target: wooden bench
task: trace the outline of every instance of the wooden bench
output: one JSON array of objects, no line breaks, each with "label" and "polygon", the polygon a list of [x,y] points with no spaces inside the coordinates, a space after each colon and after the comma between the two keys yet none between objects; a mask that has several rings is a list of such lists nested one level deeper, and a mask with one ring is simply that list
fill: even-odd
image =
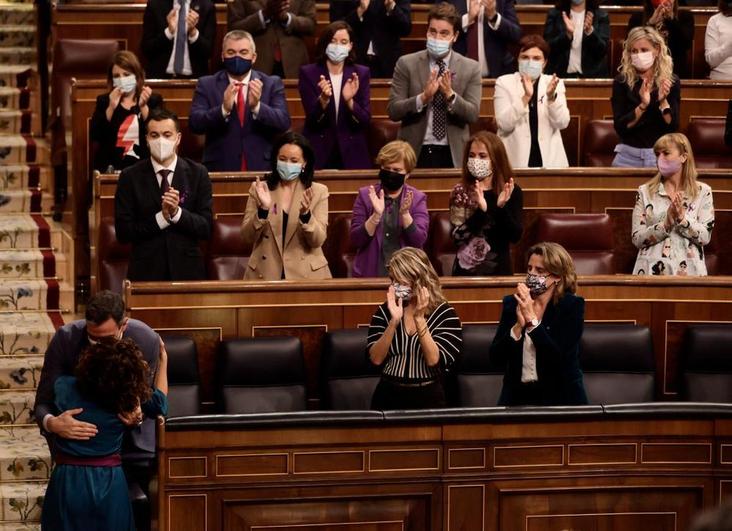
[{"label": "wooden bench", "polygon": [[547,531],[561,529],[607,529],[673,531],[688,529],[694,514],[730,500],[732,472],[729,456],[732,428],[729,405],[650,404],[567,408],[530,408],[520,412],[497,408],[435,412],[349,412],[341,416],[316,413],[173,418],[159,425],[157,528],[163,531],[238,530],[261,529],[465,531]]},{"label": "wooden bench", "polygon": [[[267,282],[232,281],[125,283],[125,301],[131,317],[141,319],[160,332],[190,336],[197,344],[204,402],[212,403],[214,395],[213,379],[217,343],[223,339],[295,334],[302,341],[308,377],[308,396],[315,407],[318,402],[318,378],[322,336],[326,331],[368,325],[375,308],[384,301],[387,279],[334,279],[326,282],[279,281]],[[732,277],[681,278],[617,276],[580,277],[578,293],[587,300],[585,318],[587,322],[622,322],[648,326],[652,332],[656,358],[658,399],[669,399],[676,396],[679,383],[678,364],[683,333],[688,323],[711,322],[732,322]],[[478,278],[446,278],[442,279],[443,292],[465,323],[490,323],[499,321],[502,297],[515,290],[516,277]]]},{"label": "wooden bench", "polygon": [[[104,3],[70,2],[55,4],[52,16],[54,38],[102,38],[119,40],[122,47],[130,50],[141,56],[142,23],[145,3]],[[708,67],[704,58],[704,36],[708,19],[717,12],[715,7],[680,7],[693,13],[695,21],[695,33],[689,63],[693,78],[701,79],[708,76]],[[608,12],[610,19],[610,57],[611,73],[616,72],[622,49],[622,42],[627,33],[627,23],[632,14],[641,10],[637,6],[601,6]],[[429,5],[412,4],[412,29],[410,35],[402,40],[404,54],[424,49]],[[546,5],[519,5],[515,7],[524,34],[543,34],[547,13],[552,6]],[[212,64],[215,69],[220,55],[220,43],[226,31],[227,17],[226,4],[216,4],[217,30],[216,41],[212,57]],[[312,58],[317,37],[329,23],[328,3],[319,3],[317,8],[315,36],[304,39]]]}]

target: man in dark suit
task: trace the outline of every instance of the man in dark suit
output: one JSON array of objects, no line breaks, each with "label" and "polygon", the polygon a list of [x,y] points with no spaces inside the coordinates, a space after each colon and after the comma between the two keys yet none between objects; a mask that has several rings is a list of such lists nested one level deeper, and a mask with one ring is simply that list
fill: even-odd
[{"label": "man in dark suit", "polygon": [[[141,47],[145,64],[145,73],[147,78],[159,79],[168,78],[196,78],[209,74],[209,62],[212,52],[216,29],[216,16],[214,4],[209,0],[148,0],[143,17],[143,34]],[[179,39],[180,35],[185,35],[185,39]]]},{"label": "man in dark suit", "polygon": [[[125,317],[125,306],[121,296],[110,291],[101,291],[91,298],[87,306],[85,319],[71,322],[58,329],[47,348],[35,399],[34,414],[42,433],[49,440],[49,446],[53,449],[53,438],[58,437],[67,439],[84,440],[94,437],[97,432],[96,426],[74,418],[81,410],[58,411],[55,406],[54,384],[60,376],[73,375],[82,351],[92,342],[105,338],[130,338],[136,343],[150,367],[152,377],[157,369],[161,342],[160,336],[143,322]],[[147,484],[153,471],[151,464],[155,456],[155,419],[144,419],[139,409],[133,414],[120,418],[130,428],[126,433],[122,448],[123,467],[129,483],[147,493]],[[135,517],[137,530],[149,529],[149,515],[141,515],[136,512]]]},{"label": "man in dark suit", "polygon": [[148,120],[147,139],[151,153],[151,159],[145,159],[122,171],[115,196],[115,228],[118,241],[133,244],[127,276],[130,280],[197,280],[207,278],[199,241],[209,239],[212,225],[212,194],[211,183],[206,168],[195,162],[177,156],[176,152],[181,136],[177,116],[167,109],[152,112]]},{"label": "man in dark suit", "polygon": [[502,75],[516,71],[515,58],[509,47],[513,44],[517,44],[521,37],[521,31],[513,0],[449,0],[456,8],[462,17],[462,32],[454,47],[456,51],[479,62],[482,77],[496,78]]},{"label": "man in dark suit", "polygon": [[256,48],[252,36],[245,31],[235,30],[226,34],[223,41],[222,54],[224,69],[213,75],[200,78],[194,94],[189,121],[190,128],[195,134],[206,134],[203,163],[211,171],[243,171],[252,170],[265,171],[272,168],[269,161],[273,140],[291,126],[282,80],[278,77],[266,75],[251,68],[257,58]]},{"label": "man in dark suit", "polygon": [[256,45],[260,50],[258,69],[268,75],[275,75],[288,78],[297,78],[300,66],[309,62],[305,37],[312,35],[316,27],[316,0],[232,0],[228,5],[227,27],[231,30],[242,30],[252,34]]},{"label": "man in dark suit", "polygon": [[392,78],[397,59],[402,55],[400,40],[411,33],[411,9],[409,0],[332,0],[330,4],[330,21],[345,20],[353,29],[355,34],[354,45],[357,63],[369,66],[372,78]]}]

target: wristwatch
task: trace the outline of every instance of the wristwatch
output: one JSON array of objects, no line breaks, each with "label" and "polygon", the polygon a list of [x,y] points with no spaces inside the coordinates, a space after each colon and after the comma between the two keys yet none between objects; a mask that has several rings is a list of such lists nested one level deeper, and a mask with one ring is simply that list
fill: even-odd
[{"label": "wristwatch", "polygon": [[540,323],[538,319],[536,317],[529,322],[529,325],[533,328],[537,327]]}]

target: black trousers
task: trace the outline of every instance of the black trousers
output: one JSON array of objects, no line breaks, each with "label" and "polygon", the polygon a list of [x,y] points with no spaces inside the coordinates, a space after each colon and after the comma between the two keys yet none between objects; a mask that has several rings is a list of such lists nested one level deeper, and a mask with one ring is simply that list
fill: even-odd
[{"label": "black trousers", "polygon": [[417,167],[422,168],[453,168],[455,167],[449,145],[423,145],[418,156]]},{"label": "black trousers", "polygon": [[441,382],[437,381],[421,386],[403,386],[389,380],[382,378],[377,385],[372,398],[371,409],[378,410],[426,409],[441,408],[447,407],[444,389]]}]

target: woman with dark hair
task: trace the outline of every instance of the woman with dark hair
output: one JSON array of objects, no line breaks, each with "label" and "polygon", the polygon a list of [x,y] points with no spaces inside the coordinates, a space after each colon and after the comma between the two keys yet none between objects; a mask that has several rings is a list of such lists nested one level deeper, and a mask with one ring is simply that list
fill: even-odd
[{"label": "woman with dark hair", "polygon": [[678,0],[643,0],[643,12],[632,14],[628,22],[628,31],[641,26],[649,26],[654,28],[662,35],[671,55],[673,62],[673,72],[680,78],[691,78],[691,73],[688,67],[687,54],[692,47],[694,35],[694,17],[690,11],[679,11]]},{"label": "woman with dark hair", "polygon": [[522,213],[523,201],[521,188],[514,183],[513,172],[503,144],[498,136],[491,132],[481,131],[472,136],[465,146],[462,170],[462,181],[454,186],[450,198],[450,219],[453,239],[458,250],[451,274],[458,276],[511,275],[513,271],[510,257],[509,244],[518,242],[522,234]]},{"label": "woman with dark hair", "polygon": [[387,300],[377,308],[371,320],[368,332],[367,350],[370,361],[382,370],[381,378],[374,391],[371,407],[378,410],[439,408],[447,406],[442,376],[459,361],[462,344],[462,327],[459,317],[443,295],[438,277],[424,251],[411,247],[404,247],[393,254],[388,264],[390,283],[386,296]]},{"label": "woman with dark hair", "polygon": [[550,46],[549,60],[546,70],[548,74],[555,74],[562,78],[608,78],[608,53],[610,34],[609,18],[607,12],[598,7],[598,0],[558,0],[555,6],[548,12],[544,32],[544,38]]},{"label": "woman with dark hair", "polygon": [[489,352],[492,363],[505,367],[505,371],[499,405],[507,406],[530,405],[580,405],[588,403],[579,360],[579,345],[584,325],[584,299],[576,295],[577,277],[572,259],[560,244],[544,242],[535,245],[529,249],[526,281],[518,284],[515,294],[504,297],[500,322]]},{"label": "woman with dark hair", "polygon": [[163,98],[144,85],[145,77],[141,64],[135,54],[129,51],[118,51],[113,57],[107,73],[107,85],[109,92],[98,96],[90,127],[90,139],[95,150],[93,168],[101,172],[112,172],[119,171],[149,156],[149,152],[145,139],[145,123],[151,110],[163,107]]},{"label": "woman with dark hair", "polygon": [[509,161],[514,168],[538,167],[553,168],[564,168],[569,166],[560,131],[569,125],[570,117],[566,99],[564,82],[555,74],[551,76],[542,73],[546,66],[550,47],[540,35],[526,35],[519,41],[518,72],[501,76],[496,79],[494,102],[495,117],[499,136],[505,145]]},{"label": "woman with dark hair", "polygon": [[712,16],[708,21],[705,34],[705,58],[711,70],[710,75],[710,79],[715,80],[732,80],[732,0],[718,0],[718,13]]},{"label": "woman with dark hair", "polygon": [[328,190],[325,185],[313,182],[314,170],[314,154],[311,145],[303,135],[293,132],[287,132],[275,141],[271,154],[272,169],[263,182],[258,176],[250,188],[241,230],[244,241],[253,247],[243,279],[279,280],[284,279],[318,279],[331,278],[327,260],[321,248],[326,238],[328,219]]},{"label": "woman with dark hair", "polygon": [[119,416],[128,417],[139,408],[146,417],[154,417],[167,414],[167,353],[161,340],[158,369],[153,390],[149,384],[149,368],[135,342],[130,339],[107,338],[89,345],[81,354],[74,376],[60,376],[54,384],[55,404],[58,411],[71,411],[76,419],[92,424],[97,427],[97,434],[90,438],[82,439],[53,438],[52,453],[55,464],[46,493],[43,505],[41,529],[51,531],[103,530],[108,531],[134,531],[135,527],[124,473],[121,464],[120,452],[126,427]]},{"label": "woman with dark hair", "polygon": [[373,167],[368,153],[367,133],[371,119],[370,106],[370,73],[368,67],[354,64],[353,31],[346,22],[336,21],[327,26],[319,38],[316,49],[316,63],[301,66],[299,74],[299,89],[306,116],[303,134],[312,144],[315,154],[315,169],[363,169]]}]

